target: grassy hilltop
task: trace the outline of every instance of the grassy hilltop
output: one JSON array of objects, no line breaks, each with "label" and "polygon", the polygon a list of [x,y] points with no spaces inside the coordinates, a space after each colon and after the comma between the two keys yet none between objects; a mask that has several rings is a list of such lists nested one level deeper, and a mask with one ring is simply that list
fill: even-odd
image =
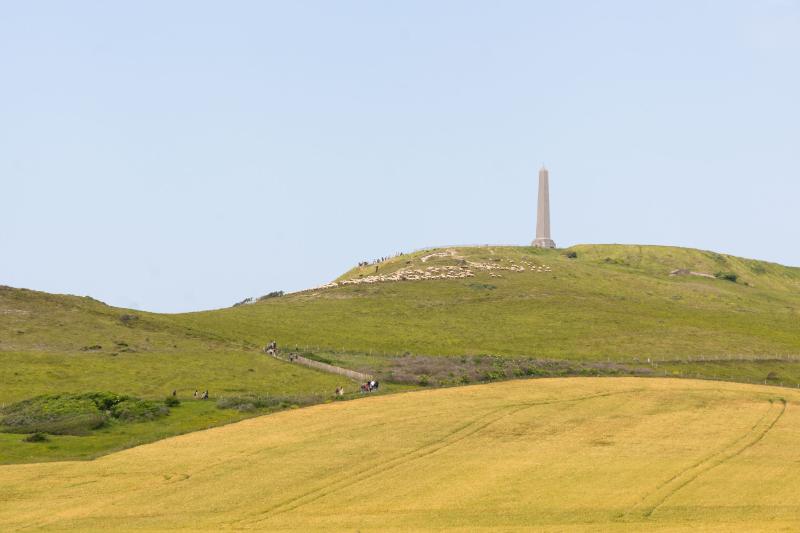
[{"label": "grassy hilltop", "polygon": [[796,457],[800,392],[760,386],[665,379],[564,379],[513,382],[416,392],[320,406],[268,416],[135,448],[88,462],[3,466],[0,493],[0,529],[90,530],[245,529],[277,531],[478,531],[686,531],[795,531],[800,525],[800,480],[791,474]]},{"label": "grassy hilltop", "polygon": [[[654,246],[582,245],[565,251],[515,247],[454,248],[403,255],[379,265],[377,274],[387,276],[397,272],[449,267],[471,271],[473,277],[354,284],[307,291],[236,308],[174,316],[175,322],[194,330],[208,332],[232,342],[258,343],[267,336],[280,339],[284,344],[334,350],[396,354],[407,352],[431,355],[456,355],[487,354],[585,360],[613,359],[623,360],[701,356],[800,354],[800,269],[697,250]],[[353,269],[339,278],[338,282],[376,275],[374,266]],[[677,269],[713,276],[669,275]],[[736,280],[712,278],[716,273]],[[517,265],[525,271],[503,270]]]},{"label": "grassy hilltop", "polygon": [[[72,396],[41,399],[25,407],[18,427],[0,427],[0,463],[92,457],[145,442],[231,422],[279,408],[329,400],[336,386],[354,384],[335,376],[268,358],[259,348],[273,338],[285,349],[297,348],[312,358],[374,373],[390,391],[415,386],[454,385],[526,376],[645,374],[695,376],[793,386],[800,383],[800,364],[786,354],[800,355],[800,269],[695,250],[652,246],[584,245],[565,250],[544,250],[527,247],[456,247],[409,254],[347,272],[328,286],[225,309],[170,315],[115,308],[91,299],[0,286],[0,409],[22,409],[14,403],[40,396],[67,393]],[[103,392],[126,396],[146,414],[155,411],[175,389],[181,403],[163,417],[132,422],[98,413],[85,394]],[[73,431],[38,444],[21,444],[21,433],[30,431],[51,410],[69,413],[78,406],[92,411],[77,413]],[[191,394],[208,388],[213,401],[195,401]],[[83,423],[106,416],[100,428],[88,430]]]}]

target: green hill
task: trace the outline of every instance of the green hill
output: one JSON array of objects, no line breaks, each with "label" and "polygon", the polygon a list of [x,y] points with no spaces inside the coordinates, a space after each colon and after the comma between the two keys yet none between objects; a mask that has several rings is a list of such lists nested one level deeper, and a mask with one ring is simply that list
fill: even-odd
[{"label": "green hill", "polygon": [[[319,349],[395,354],[457,355],[488,354],[584,360],[631,360],[684,358],[688,356],[775,355],[800,354],[800,269],[696,250],[651,246],[581,245],[565,251],[515,247],[456,248],[424,251],[397,257],[381,265],[355,268],[337,279],[338,286],[306,291],[235,308],[174,316],[175,323],[234,342],[258,343],[267,337],[280,339],[284,344]],[[426,271],[434,278],[451,272],[454,279],[423,279]],[[391,280],[368,283],[376,274]]]},{"label": "green hill", "polygon": [[[0,410],[35,396],[68,393],[74,396],[35,400],[39,406],[86,405],[85,394],[105,391],[160,403],[174,390],[183,403],[164,418],[127,425],[112,419],[88,435],[53,435],[46,446],[21,445],[21,436],[0,424],[0,463],[87,457],[295,405],[331,400],[334,388],[347,384],[350,397],[355,386],[342,378],[264,356],[259,348],[274,338],[285,351],[302,351],[307,357],[369,372],[381,379],[387,392],[414,386],[454,385],[528,376],[597,375],[664,375],[702,377],[795,386],[800,384],[800,363],[789,355],[800,355],[800,269],[697,250],[650,246],[585,245],[563,250],[544,250],[527,247],[458,247],[420,251],[352,269],[327,286],[219,310],[170,315],[116,308],[88,298],[0,287]],[[211,402],[195,401],[194,390],[209,390]]]},{"label": "green hill", "polygon": [[[50,294],[0,286],[0,457],[0,463],[30,462],[91,457],[169,436],[227,423],[270,411],[275,408],[217,408],[217,401],[241,396],[280,399],[288,405],[327,398],[342,381],[334,376],[277,361],[249,347],[216,339],[212,333],[194,331],[172,321],[169,316],[115,308],[89,298]],[[106,391],[160,403],[175,390],[181,405],[171,408],[168,416],[134,423],[122,423],[110,417],[103,426],[86,434],[51,435],[45,444],[26,444],[13,427],[3,427],[4,410],[10,409],[15,402],[39,396],[67,393],[74,395]],[[52,417],[67,418],[67,427],[82,427],[70,421],[79,421],[88,414],[81,411],[81,401],[53,401],[44,410],[58,410]],[[209,391],[211,401],[199,401],[194,398],[194,390]],[[243,407],[253,403],[249,400],[238,403]],[[47,411],[36,415],[48,417]]]}]

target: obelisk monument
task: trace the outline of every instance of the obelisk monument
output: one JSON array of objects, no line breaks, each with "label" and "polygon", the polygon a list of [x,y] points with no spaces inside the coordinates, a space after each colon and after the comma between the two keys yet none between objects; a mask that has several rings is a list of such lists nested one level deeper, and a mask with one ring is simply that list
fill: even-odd
[{"label": "obelisk monument", "polygon": [[539,172],[538,207],[537,215],[536,238],[532,244],[534,247],[547,248],[555,248],[555,242],[551,239],[550,228],[549,186],[549,174],[547,169],[543,166]]}]

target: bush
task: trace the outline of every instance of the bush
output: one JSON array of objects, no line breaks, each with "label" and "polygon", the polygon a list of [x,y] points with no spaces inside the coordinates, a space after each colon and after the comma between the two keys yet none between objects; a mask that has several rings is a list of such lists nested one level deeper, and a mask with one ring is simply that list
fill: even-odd
[{"label": "bush", "polygon": [[33,443],[50,441],[47,435],[41,432],[36,432],[30,435],[29,435],[23,439],[24,442],[28,442]]},{"label": "bush", "polygon": [[260,409],[285,409],[294,406],[304,406],[322,402],[322,397],[317,395],[301,396],[273,396],[265,395],[245,394],[245,395],[225,397],[217,400],[217,407],[221,409],[235,409],[241,412],[251,412]]},{"label": "bush", "polygon": [[44,433],[68,435],[81,435],[100,427],[107,421],[108,415],[100,410],[91,399],[73,395],[50,395],[33,398],[16,403],[4,409],[0,425],[5,426],[5,431],[20,433]]},{"label": "bush", "polygon": [[575,259],[579,256],[578,255],[576,251],[569,251],[564,254],[565,256],[566,257],[570,259]]},{"label": "bush", "polygon": [[180,405],[180,401],[177,397],[171,396],[169,396],[165,398],[164,404],[168,407],[176,407]]},{"label": "bush", "polygon": [[128,399],[130,397],[123,395],[121,395],[109,392],[90,392],[78,396],[78,397],[91,400],[101,411],[109,411],[116,405],[121,402]]},{"label": "bush", "polygon": [[158,403],[134,398],[109,392],[91,392],[82,394],[57,394],[40,396],[19,402],[0,410],[0,425],[3,431],[18,433],[44,433],[66,435],[83,435],[102,426],[111,419],[118,419],[125,422],[131,421],[150,420],[164,415],[170,412],[167,407]]},{"label": "bush", "polygon": [[95,351],[102,350],[102,346],[100,345],[88,345],[90,346],[85,346],[79,349],[82,351]]},{"label": "bush", "polygon": [[281,290],[277,291],[273,291],[269,293],[258,298],[258,302],[266,299],[280,297],[284,295],[284,292]]},{"label": "bush", "polygon": [[493,371],[485,372],[482,377],[482,381],[492,381],[501,380],[507,378],[504,372],[500,370],[497,371]]},{"label": "bush", "polygon": [[122,314],[119,318],[120,322],[124,325],[128,326],[132,326],[139,318],[137,315],[131,314]]},{"label": "bush", "polygon": [[736,273],[730,272],[717,272],[714,276],[718,279],[729,281],[735,283],[736,283],[738,279],[738,275]]},{"label": "bush", "polygon": [[112,416],[120,421],[129,422],[147,421],[162,417],[169,413],[168,407],[152,401],[136,399],[127,399],[120,402],[113,407],[111,411]]}]

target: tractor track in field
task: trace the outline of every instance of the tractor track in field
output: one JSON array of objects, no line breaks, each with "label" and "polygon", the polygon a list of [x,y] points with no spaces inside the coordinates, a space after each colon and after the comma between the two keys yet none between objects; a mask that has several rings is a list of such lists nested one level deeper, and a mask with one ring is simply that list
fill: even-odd
[{"label": "tractor track in field", "polygon": [[787,409],[787,402],[781,399],[774,401],[770,400],[770,404],[767,410],[755,423],[752,427],[729,444],[718,450],[708,455],[659,484],[653,491],[643,496],[639,502],[625,514],[618,518],[624,521],[650,518],[664,503],[681,490],[707,472],[724,464],[759,443],[779,421]]},{"label": "tractor track in field", "polygon": [[412,462],[434,454],[455,444],[483,430],[487,427],[505,418],[530,408],[539,406],[583,401],[612,396],[639,392],[640,388],[624,391],[602,393],[581,397],[508,405],[493,409],[465,424],[461,425],[442,437],[410,451],[403,453],[385,461],[381,461],[360,467],[365,473],[324,484],[271,506],[260,512],[259,516],[240,520],[228,525],[233,527],[257,525],[275,515],[291,511],[309,504],[334,492],[361,483]]}]

